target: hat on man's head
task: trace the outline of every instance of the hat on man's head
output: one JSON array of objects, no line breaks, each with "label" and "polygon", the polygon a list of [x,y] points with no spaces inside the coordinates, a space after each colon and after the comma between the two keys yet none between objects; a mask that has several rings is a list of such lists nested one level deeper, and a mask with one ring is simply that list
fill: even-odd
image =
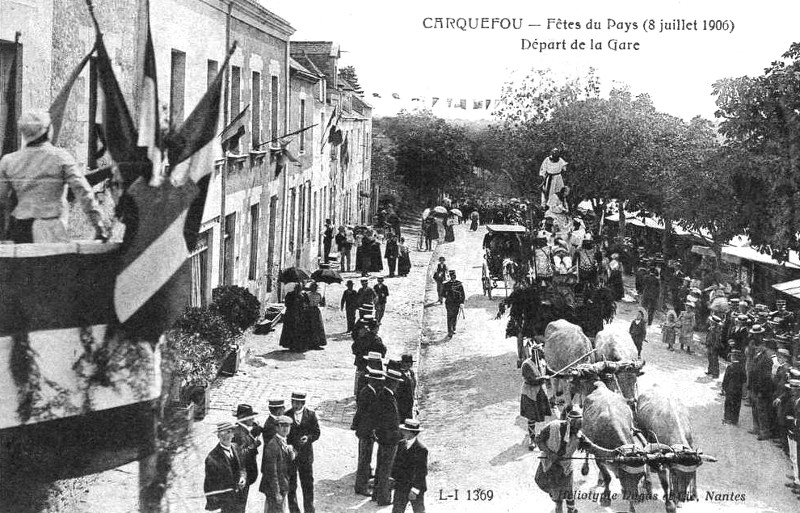
[{"label": "hat on man's head", "polygon": [[238,418],[255,416],[257,413],[253,411],[252,405],[246,404],[239,404],[234,414]]},{"label": "hat on man's head", "polygon": [[386,379],[385,374],[382,370],[370,368],[367,368],[367,373],[366,377],[373,380],[382,381]]},{"label": "hat on man's head", "polygon": [[268,402],[268,408],[272,409],[273,408],[278,408],[285,407],[285,403],[284,399],[269,399]]},{"label": "hat on man's head", "polygon": [[230,430],[232,430],[235,428],[235,424],[231,422],[228,421],[225,421],[217,423],[216,427],[215,432],[218,433]]},{"label": "hat on man's head", "polygon": [[800,390],[800,379],[791,379],[786,383],[785,387],[795,390]]},{"label": "hat on man's head", "polygon": [[412,363],[414,362],[412,354],[406,353],[401,356],[401,361],[405,363]]},{"label": "hat on man's head", "polygon": [[382,275],[378,275],[377,278],[378,281],[382,281],[384,280],[384,276]]},{"label": "hat on man's head", "polygon": [[402,375],[399,371],[392,369],[391,369],[386,372],[386,375],[387,379],[391,379],[395,381],[403,381],[403,379]]},{"label": "hat on man's head", "polygon": [[360,278],[360,282],[364,283],[369,281],[369,276],[363,276]]},{"label": "hat on man's head", "polygon": [[276,417],[276,423],[279,425],[290,425],[294,422],[293,421],[290,417],[283,415]]},{"label": "hat on man's head", "polygon": [[721,323],[722,321],[722,320],[719,316],[715,315],[711,315],[710,320],[714,322],[715,323]]},{"label": "hat on man's head", "polygon": [[789,371],[790,379],[800,379],[800,369],[796,368],[797,367],[792,367]]},{"label": "hat on man's head", "polygon": [[791,358],[791,352],[787,349],[782,347],[777,350],[778,355],[788,359]]},{"label": "hat on man's head", "polygon": [[369,313],[362,315],[362,319],[366,320],[367,321],[375,321],[375,317],[373,314]]},{"label": "hat on man's head", "polygon": [[19,131],[26,142],[30,142],[36,140],[47,132],[51,124],[51,119],[49,113],[43,110],[30,110],[23,113],[19,118],[17,122]]},{"label": "hat on man's head", "polygon": [[415,419],[405,419],[403,423],[399,427],[399,429],[407,431],[416,432],[421,432],[420,422]]},{"label": "hat on man's head", "polygon": [[739,314],[736,318],[736,320],[742,322],[746,322],[750,320],[749,316],[745,314]]},{"label": "hat on man's head", "polygon": [[758,324],[755,324],[750,328],[749,333],[752,334],[761,334],[765,332],[765,330],[762,325]]},{"label": "hat on man's head", "polygon": [[456,271],[454,270],[449,270],[448,272],[449,276],[454,277],[456,276]]},{"label": "hat on man's head", "polygon": [[363,356],[363,359],[377,361],[382,361],[382,356],[380,352],[374,351],[370,351],[367,355]]},{"label": "hat on man's head", "polygon": [[394,358],[390,358],[387,363],[387,369],[390,370],[399,370],[401,367],[401,360]]},{"label": "hat on man's head", "polygon": [[293,392],[291,395],[291,401],[298,401],[305,402],[308,395],[304,392]]}]

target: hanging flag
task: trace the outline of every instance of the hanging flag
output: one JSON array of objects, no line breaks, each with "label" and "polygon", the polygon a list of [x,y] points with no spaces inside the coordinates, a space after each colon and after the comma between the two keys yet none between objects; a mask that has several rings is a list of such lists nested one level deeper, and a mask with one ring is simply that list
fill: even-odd
[{"label": "hanging flag", "polygon": [[332,126],[335,126],[339,119],[341,114],[341,110],[338,105],[334,107],[334,111],[330,117],[328,121],[327,125],[322,135],[321,146],[321,153],[323,153],[325,145],[329,140],[329,132]]},{"label": "hanging flag", "polygon": [[459,103],[458,108],[466,110],[467,99],[461,99]]},{"label": "hanging flag", "polygon": [[51,141],[53,145],[57,145],[60,132],[67,103],[73,86],[78,77],[85,67],[95,50],[94,45],[73,70],[66,82],[53,101],[49,109],[49,113],[51,118],[52,134]]},{"label": "hanging flag", "polygon": [[381,98],[381,95],[377,93],[372,93],[372,96],[377,98]]},{"label": "hanging flag", "polygon": [[473,110],[482,108],[482,102],[479,100],[473,100]]},{"label": "hanging flag", "polygon": [[434,107],[439,100],[439,98],[437,97],[433,97],[431,107]]},{"label": "hanging flag", "polygon": [[491,101],[490,99],[486,99],[485,102],[485,108],[488,109],[491,103]]},{"label": "hanging flag", "polygon": [[126,188],[139,176],[144,176],[149,179],[151,174],[151,164],[142,149],[137,146],[138,134],[118,83],[101,34],[98,30],[96,44],[97,54],[98,102],[97,113],[98,117],[97,122],[98,135],[103,142],[106,149],[119,168]]},{"label": "hanging flag", "polygon": [[147,17],[146,26],[146,38],[144,60],[144,66],[141,85],[141,101],[139,115],[138,132],[139,130],[137,145],[146,148],[146,153],[152,165],[150,173],[151,177],[150,182],[151,186],[158,186],[164,180],[160,118],[160,109],[158,96],[156,62],[149,17],[149,0],[145,0]]},{"label": "hanging flag", "polygon": [[21,33],[16,31],[14,46],[14,54],[10,66],[5,94],[6,114],[6,118],[4,121],[4,130],[2,146],[0,156],[18,150],[17,119],[20,115],[17,111],[17,106],[18,88],[17,90],[19,54],[21,49],[19,42]]},{"label": "hanging flag", "polygon": [[245,125],[245,117],[250,105],[248,103],[233,119],[223,130],[220,135],[221,142],[223,150],[227,152],[231,148],[236,148],[238,141],[246,132]]},{"label": "hanging flag", "polygon": [[398,93],[392,93],[392,97],[395,99],[400,99],[400,97]]},{"label": "hanging flag", "polygon": [[419,102],[420,100],[420,98],[412,98],[411,101],[414,102]]}]

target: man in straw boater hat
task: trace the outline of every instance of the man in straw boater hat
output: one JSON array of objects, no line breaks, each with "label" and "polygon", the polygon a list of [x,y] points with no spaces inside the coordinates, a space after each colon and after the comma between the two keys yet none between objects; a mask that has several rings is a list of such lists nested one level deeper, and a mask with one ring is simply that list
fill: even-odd
[{"label": "man in straw boater hat", "polygon": [[[753,418],[754,422],[754,429],[751,434],[757,434],[757,440],[761,441],[770,439],[774,433],[774,411],[772,404],[775,385],[772,379],[772,356],[775,352],[767,346],[767,337],[760,337],[756,339],[758,344],[755,350],[748,379],[750,386]],[[759,325],[754,325],[751,332],[756,330]]]},{"label": "man in straw boater hat", "polygon": [[277,418],[284,414],[285,410],[285,403],[284,399],[276,398],[268,400],[268,407],[269,415],[264,423],[262,434],[265,447],[275,434],[277,430]]},{"label": "man in straw boater hat", "polygon": [[[17,125],[26,144],[21,150],[3,155],[0,159],[0,239],[10,239],[17,243],[58,243],[71,242],[63,219],[66,203],[63,198],[64,186],[68,184],[95,229],[95,238],[107,240],[107,222],[97,203],[92,189],[73,158],[66,150],[54,146],[49,142],[50,114],[42,110],[30,110],[21,115]],[[6,235],[4,223],[6,213],[10,215],[9,226]]]},{"label": "man in straw boater hat", "polygon": [[315,412],[305,406],[307,394],[303,392],[293,392],[291,396],[292,408],[286,412],[286,416],[290,417],[293,421],[287,441],[295,450],[296,456],[289,468],[289,509],[291,513],[300,513],[296,495],[298,474],[303,496],[303,513],[314,513],[314,488],[313,465],[314,459],[313,444],[320,438],[320,429],[318,420]]},{"label": "man in straw boater hat", "polygon": [[289,471],[291,463],[295,456],[294,449],[287,442],[287,437],[291,429],[292,419],[284,415],[276,417],[276,433],[265,447],[261,466],[262,478],[259,489],[266,496],[265,513],[284,513],[286,506],[286,501],[289,489]]},{"label": "man in straw boater hat", "polygon": [[216,432],[219,442],[210,452],[205,460],[204,492],[206,496],[206,510],[220,510],[224,513],[244,513],[246,506],[247,471],[241,459],[238,447],[233,442],[235,424],[227,421],[216,424]]},{"label": "man in straw boater hat", "polygon": [[262,432],[262,427],[254,420],[257,414],[249,404],[239,404],[234,414],[237,420],[235,424],[233,436],[233,442],[239,449],[240,455],[240,459],[247,473],[247,485],[242,492],[244,496],[243,502],[246,503],[249,492],[249,487],[258,479],[258,468],[257,464],[258,448],[261,444],[260,436]]},{"label": "man in straw boater hat", "polygon": [[419,420],[408,418],[399,427],[402,440],[398,445],[392,472],[392,477],[395,482],[392,513],[402,513],[406,511],[407,505],[410,501],[414,513],[425,513],[424,496],[427,486],[426,478],[427,474],[428,448],[417,438],[421,430]]},{"label": "man in straw boater hat", "polygon": [[375,434],[378,445],[378,450],[375,474],[375,483],[372,498],[379,506],[391,504],[390,477],[398,443],[401,438],[398,426],[400,422],[399,413],[395,396],[395,392],[403,377],[397,370],[387,370],[385,387],[378,393],[376,410],[377,416]]},{"label": "man in straw boater hat", "polygon": [[360,495],[371,496],[368,488],[368,484],[371,473],[371,463],[375,440],[375,433],[378,416],[377,410],[378,404],[378,395],[384,387],[385,375],[383,371],[368,368],[367,383],[358,393],[357,408],[350,428],[355,431],[358,441],[358,460],[355,484],[355,493]]},{"label": "man in straw boater hat", "polygon": [[465,301],[465,293],[463,285],[457,278],[455,270],[448,270],[450,280],[443,285],[443,295],[445,299],[445,306],[447,314],[447,322],[448,336],[451,337],[455,334],[459,311],[461,310],[461,306]]},{"label": "man in straw boater hat", "polygon": [[576,513],[573,489],[573,475],[572,460],[574,453],[580,449],[602,457],[613,457],[617,451],[597,446],[581,432],[583,416],[579,407],[572,407],[565,420],[553,420],[544,427],[536,437],[535,442],[541,451],[542,457],[536,472],[534,480],[541,489],[549,494],[555,505],[556,513],[563,513],[563,502],[566,501],[567,513]]},{"label": "man in straw boater hat", "polygon": [[722,384],[722,390],[725,397],[724,406],[723,424],[738,425],[743,392],[743,387],[746,382],[746,375],[742,359],[742,354],[740,350],[734,348],[736,343],[732,339],[728,341],[731,348],[729,353],[731,362],[727,367],[724,374]]},{"label": "man in straw boater hat", "polygon": [[365,275],[360,278],[361,287],[358,291],[359,296],[358,297],[359,302],[361,305],[368,304],[374,304],[376,295],[374,289],[369,286],[369,276]]}]

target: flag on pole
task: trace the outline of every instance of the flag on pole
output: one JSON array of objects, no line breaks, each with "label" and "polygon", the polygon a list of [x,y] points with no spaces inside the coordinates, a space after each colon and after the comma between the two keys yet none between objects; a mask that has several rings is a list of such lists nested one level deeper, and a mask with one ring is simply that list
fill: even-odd
[{"label": "flag on pole", "polygon": [[334,107],[334,111],[330,117],[326,126],[325,130],[323,131],[321,143],[321,153],[324,153],[324,149],[325,145],[329,138],[329,132],[332,126],[335,126],[340,116],[340,108],[338,105]]},{"label": "flag on pole", "polygon": [[66,82],[53,101],[49,109],[49,113],[51,118],[52,132],[51,142],[56,145],[58,140],[66,108],[67,103],[69,99],[73,85],[85,67],[95,50],[94,45],[73,70]]},{"label": "flag on pole", "polygon": [[150,177],[151,165],[142,149],[137,146],[138,134],[118,83],[109,57],[101,35],[98,30],[96,43],[97,55],[98,99],[96,127],[99,137],[103,142],[106,150],[119,168],[126,188],[139,176]]},{"label": "flag on pole", "polygon": [[230,148],[234,147],[238,144],[238,140],[245,134],[245,117],[250,105],[248,103],[231,121],[222,131],[220,136],[222,147],[226,151]]},{"label": "flag on pole", "polygon": [[162,148],[160,118],[160,109],[158,96],[156,62],[149,17],[149,0],[146,3],[147,18],[146,25],[146,38],[144,58],[144,66],[141,85],[141,100],[139,113],[138,134],[137,146],[146,148],[146,154],[151,163],[150,182],[152,186],[158,186],[164,179],[162,160]]}]

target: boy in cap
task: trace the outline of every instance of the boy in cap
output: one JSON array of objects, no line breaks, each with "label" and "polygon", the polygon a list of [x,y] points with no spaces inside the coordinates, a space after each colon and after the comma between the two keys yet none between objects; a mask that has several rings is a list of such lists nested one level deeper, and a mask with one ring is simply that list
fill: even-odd
[{"label": "boy in cap", "polygon": [[296,456],[289,467],[289,509],[291,513],[300,513],[296,494],[298,473],[303,495],[303,513],[314,513],[314,487],[313,466],[314,456],[312,444],[320,438],[320,429],[316,413],[305,406],[306,392],[294,392],[291,396],[292,408],[285,413],[293,422],[287,440],[288,444],[294,449]]},{"label": "boy in cap", "polygon": [[257,480],[258,474],[257,460],[258,452],[258,448],[261,444],[260,436],[263,430],[254,419],[257,414],[249,404],[239,404],[234,414],[237,420],[234,430],[233,441],[240,450],[241,461],[247,473],[247,486],[242,490],[243,496],[243,503],[246,504],[249,488]]},{"label": "boy in cap", "polygon": [[351,333],[352,330],[356,321],[356,312],[358,309],[359,304],[358,297],[358,292],[353,289],[354,284],[352,280],[347,280],[346,285],[346,289],[342,295],[340,308],[345,311],[346,315],[347,325],[346,333]]},{"label": "boy in cap", "polygon": [[287,443],[287,439],[293,420],[285,415],[281,415],[276,418],[276,432],[265,448],[261,466],[262,478],[259,490],[266,495],[265,513],[284,513],[286,506],[286,500],[289,489],[289,470],[291,463],[295,456],[294,451]]},{"label": "boy in cap", "polygon": [[[47,111],[31,110],[22,114],[18,121],[18,126],[26,145],[20,150],[4,155],[0,159],[0,239],[9,239],[17,243],[68,243],[70,239],[63,218],[66,203],[63,199],[64,185],[68,185],[82,207],[95,229],[95,238],[105,241],[108,237],[106,221],[96,201],[91,187],[79,169],[73,157],[66,150],[54,146],[49,142],[50,116]],[[3,224],[6,214],[10,214],[8,230]],[[17,200],[12,203],[13,196]]]},{"label": "boy in cap", "polygon": [[206,510],[220,510],[224,513],[244,513],[246,505],[247,496],[246,492],[248,476],[237,446],[233,442],[235,425],[227,421],[217,424],[216,432],[219,442],[210,452],[205,460],[204,493],[208,494],[206,498]]},{"label": "boy in cap", "polygon": [[372,497],[380,506],[391,504],[390,477],[398,443],[401,438],[399,431],[399,413],[395,396],[395,392],[403,378],[397,370],[389,370],[386,374],[386,381],[384,387],[377,396],[375,436],[378,444],[378,451],[375,475],[375,484]]},{"label": "boy in cap", "polygon": [[395,486],[392,513],[404,513],[410,501],[414,513],[421,513],[425,512],[424,501],[424,495],[428,485],[426,484],[428,451],[426,447],[419,441],[418,436],[421,431],[419,420],[408,418],[398,427],[403,440],[399,443],[392,471],[392,477],[395,481]]},{"label": "boy in cap", "polygon": [[369,496],[368,483],[371,472],[371,463],[375,440],[375,432],[378,415],[377,411],[378,401],[378,395],[384,388],[385,376],[382,371],[370,369],[367,375],[367,384],[358,392],[357,408],[350,428],[355,431],[358,439],[358,463],[355,482],[355,494]]},{"label": "boy in cap", "polygon": [[[724,414],[722,422],[724,424],[738,425],[743,392],[743,387],[746,382],[746,376],[744,366],[741,360],[741,351],[733,348],[730,352],[731,364],[726,368],[722,383],[722,389],[725,396],[724,407]],[[729,342],[733,342],[733,338]]]},{"label": "boy in cap", "polygon": [[436,283],[438,300],[441,305],[444,299],[443,290],[443,285],[447,277],[448,270],[447,266],[445,262],[445,257],[439,256],[437,268],[433,276],[433,278]]}]

